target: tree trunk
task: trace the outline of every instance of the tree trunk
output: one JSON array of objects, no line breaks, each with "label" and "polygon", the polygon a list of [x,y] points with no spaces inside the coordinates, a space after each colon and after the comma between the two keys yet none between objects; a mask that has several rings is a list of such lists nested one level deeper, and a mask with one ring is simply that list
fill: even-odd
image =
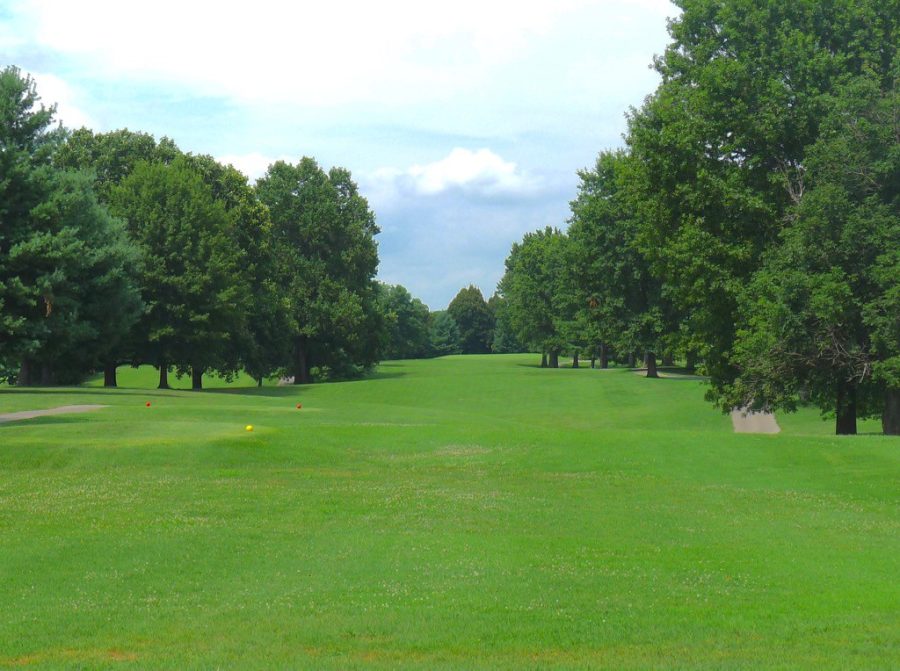
[{"label": "tree trunk", "polygon": [[197,391],[202,390],[202,383],[203,367],[193,366],[191,371],[192,379],[192,390]]},{"label": "tree trunk", "polygon": [[658,378],[659,376],[657,370],[656,357],[654,353],[647,351],[645,358],[646,369],[647,369],[646,377],[651,378]]},{"label": "tree trunk", "polygon": [[579,353],[576,349],[573,356],[572,368],[579,368]]},{"label": "tree trunk", "polygon": [[857,427],[856,386],[847,382],[841,382],[838,386],[837,394],[836,413],[836,435],[857,435]]},{"label": "tree trunk", "polygon": [[260,389],[263,385],[263,378],[261,375],[257,380],[257,385]]},{"label": "tree trunk", "polygon": [[546,352],[542,352],[541,359],[540,367],[542,368],[546,368],[548,367],[547,354]]},{"label": "tree trunk", "polygon": [[667,367],[674,367],[674,355],[670,352],[665,352],[662,357],[662,366]]},{"label": "tree trunk", "polygon": [[631,368],[635,368],[636,358],[634,352],[629,352],[627,360],[627,367]]},{"label": "tree trunk", "polygon": [[294,384],[308,384],[310,381],[310,376],[308,363],[307,340],[305,335],[296,339],[295,346],[295,367]]},{"label": "tree trunk", "polygon": [[601,343],[600,350],[600,369],[607,369],[609,364],[609,356],[608,347],[606,343]]},{"label": "tree trunk", "polygon": [[559,368],[559,363],[558,359],[559,355],[559,352],[555,350],[551,350],[549,353],[548,362],[549,367],[554,369]]},{"label": "tree trunk", "polygon": [[41,367],[40,386],[51,386],[55,384],[55,377],[52,368],[47,364],[42,364]]},{"label": "tree trunk", "polygon": [[158,389],[170,389],[168,382],[168,366],[167,362],[161,362],[159,366],[159,382]]},{"label": "tree trunk", "polygon": [[596,357],[595,355],[592,355],[590,361],[591,369],[595,369]]},{"label": "tree trunk", "polygon": [[31,376],[32,366],[31,361],[27,359],[23,359],[21,363],[17,378],[17,386],[31,386],[33,382]]},{"label": "tree trunk", "polygon": [[107,362],[104,366],[104,387],[117,387],[117,366],[115,362]]},{"label": "tree trunk", "polygon": [[885,402],[882,420],[883,433],[886,435],[900,435],[900,389],[896,388],[888,388],[885,394]]},{"label": "tree trunk", "polygon": [[689,350],[686,354],[686,372],[693,373],[696,369],[696,354],[693,350]]}]

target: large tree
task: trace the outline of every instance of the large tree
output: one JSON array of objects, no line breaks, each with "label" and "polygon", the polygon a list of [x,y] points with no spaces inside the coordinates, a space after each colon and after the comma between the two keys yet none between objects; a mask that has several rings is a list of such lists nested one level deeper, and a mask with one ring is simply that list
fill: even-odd
[{"label": "large tree", "polygon": [[287,270],[279,289],[287,304],[293,343],[293,361],[290,367],[296,384],[311,382],[311,369],[341,372],[354,367],[365,367],[377,362],[383,327],[378,308],[374,278],[378,262],[375,235],[379,232],[373,215],[347,170],[335,167],[327,173],[311,158],[303,158],[295,165],[281,161],[274,163],[257,183],[258,198],[269,207],[274,228],[275,243]]},{"label": "large tree", "polygon": [[5,68],[0,74],[0,294],[0,366],[8,379],[17,379],[20,384],[75,383],[94,368],[120,340],[137,317],[141,304],[131,275],[135,257],[119,221],[112,219],[94,197],[89,176],[76,171],[55,169],[50,162],[64,136],[62,129],[51,129],[53,109],[40,105],[34,83],[15,68]]},{"label": "large tree", "polygon": [[388,359],[399,359],[422,358],[428,356],[430,347],[430,327],[428,307],[418,299],[413,297],[404,286],[379,284],[379,303],[384,316],[386,339],[383,349],[383,356]]},{"label": "large tree", "polygon": [[900,171],[900,94],[896,80],[886,80],[870,75],[851,78],[830,97],[830,111],[822,123],[821,137],[806,153],[804,191],[778,244],[767,256],[763,269],[755,275],[744,311],[745,328],[738,332],[734,361],[739,373],[730,401],[757,407],[794,409],[801,396],[836,415],[836,434],[856,434],[857,418],[882,414],[884,433],[900,434]]},{"label": "large tree", "polygon": [[631,114],[627,143],[645,176],[636,182],[643,186],[640,245],[654,265],[657,276],[666,278],[683,313],[689,316],[713,383],[713,393],[723,404],[729,402],[728,388],[739,372],[731,356],[745,292],[768,250],[779,244],[780,231],[790,223],[790,213],[803,197],[808,150],[820,136],[820,125],[830,106],[829,93],[847,76],[870,70],[885,78],[897,45],[895,27],[900,8],[897,0],[861,0],[776,2],[769,0],[680,0],[681,16],[669,24],[673,41],[655,65],[663,81],[643,107]]},{"label": "large tree", "polygon": [[181,156],[169,164],[140,162],[112,192],[111,197],[115,213],[127,221],[129,233],[138,244],[142,254],[141,285],[148,306],[140,324],[141,331],[146,334],[146,346],[141,358],[152,362],[160,369],[160,388],[167,388],[169,368],[192,373],[194,387],[199,389],[202,373],[210,368],[226,374],[233,372],[232,339],[243,330],[247,300],[239,271],[240,254],[233,242],[227,213],[197,170]]}]

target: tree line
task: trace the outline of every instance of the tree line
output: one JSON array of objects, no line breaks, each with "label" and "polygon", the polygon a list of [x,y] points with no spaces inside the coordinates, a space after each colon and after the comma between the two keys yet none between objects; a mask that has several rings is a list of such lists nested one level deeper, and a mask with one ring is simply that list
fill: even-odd
[{"label": "tree line", "polygon": [[836,434],[856,434],[858,418],[881,416],[885,434],[900,434],[900,114],[897,0],[771,2],[767,0],[680,0],[681,16],[670,22],[671,45],[653,62],[662,82],[639,109],[630,109],[624,149],[602,152],[593,167],[579,173],[580,184],[566,232],[551,228],[530,233],[512,247],[499,288],[514,334],[553,366],[561,352],[591,352],[604,364],[611,351],[623,358],[643,355],[649,377],[656,374],[657,359],[679,357],[691,368],[697,361],[710,380],[709,399],[723,408],[791,409],[808,402],[835,416]]},{"label": "tree line", "polygon": [[[84,128],[72,132],[52,122],[56,108],[42,105],[32,79],[13,66],[0,73],[0,378],[21,385],[72,384],[103,370],[106,386],[115,386],[117,366],[150,364],[159,369],[159,387],[168,387],[170,374],[191,376],[193,389],[201,388],[204,373],[230,378],[243,369],[260,382],[270,376],[293,376],[296,383],[361,374],[382,357],[428,356],[440,352],[430,345],[434,323],[427,307],[399,286],[386,286],[374,280],[378,263],[375,216],[345,168],[325,170],[309,157],[294,164],[278,161],[252,186],[242,173],[207,156],[183,152],[171,140],[125,129],[100,134]],[[426,338],[420,346],[416,329],[423,328]]]}]

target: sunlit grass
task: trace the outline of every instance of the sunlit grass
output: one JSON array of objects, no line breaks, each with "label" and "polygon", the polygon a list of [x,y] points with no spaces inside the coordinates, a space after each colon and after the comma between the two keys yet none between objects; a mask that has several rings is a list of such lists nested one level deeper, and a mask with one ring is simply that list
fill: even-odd
[{"label": "sunlit grass", "polygon": [[705,404],[701,382],[680,379],[646,380],[623,370],[539,370],[534,357],[514,355],[384,363],[370,380],[323,385],[255,388],[249,379],[203,392],[156,391],[153,369],[119,369],[119,389],[0,390],[0,412],[77,403],[106,403],[104,411],[0,424],[0,667],[51,668],[746,668],[896,668],[900,666],[898,469],[900,439],[879,436],[835,437],[812,410],[787,420],[778,436],[734,435],[728,418]]}]

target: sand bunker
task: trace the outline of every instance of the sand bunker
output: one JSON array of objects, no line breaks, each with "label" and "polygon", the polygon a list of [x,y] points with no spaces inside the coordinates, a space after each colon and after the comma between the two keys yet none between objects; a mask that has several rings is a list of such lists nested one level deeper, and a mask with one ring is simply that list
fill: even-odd
[{"label": "sand bunker", "polygon": [[735,433],[754,433],[775,434],[780,432],[780,428],[776,421],[774,414],[770,412],[759,412],[736,408],[732,410],[731,415],[733,427]]},{"label": "sand bunker", "polygon": [[0,423],[29,419],[42,416],[88,412],[107,407],[106,405],[69,405],[49,409],[21,411],[10,413],[0,414]]}]

